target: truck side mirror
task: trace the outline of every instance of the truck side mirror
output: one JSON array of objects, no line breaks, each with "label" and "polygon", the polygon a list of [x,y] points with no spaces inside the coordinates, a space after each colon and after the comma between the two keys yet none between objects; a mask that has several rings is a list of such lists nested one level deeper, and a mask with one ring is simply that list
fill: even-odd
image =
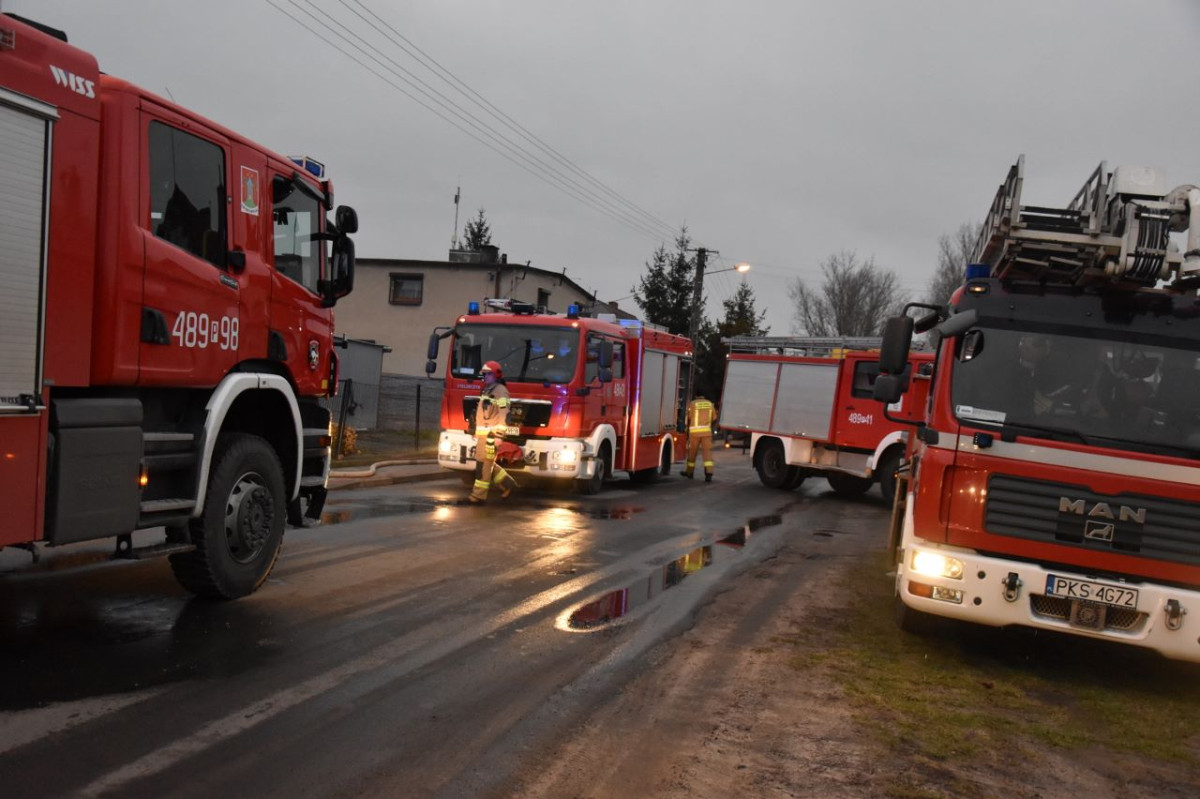
[{"label": "truck side mirror", "polygon": [[344,235],[339,235],[334,239],[332,247],[330,271],[331,276],[328,281],[321,281],[320,287],[323,295],[323,307],[333,307],[337,300],[347,295],[353,290],[355,262],[355,249],[353,241]]},{"label": "truck side mirror", "polygon": [[602,370],[606,369],[610,370],[608,381],[602,380],[602,382],[606,382],[611,381],[611,369],[613,362],[613,345],[611,341],[605,340],[599,340],[597,350],[597,357],[598,365]]},{"label": "truck side mirror", "polygon": [[349,206],[343,205],[338,207],[335,213],[335,223],[339,234],[344,236],[353,234],[358,232],[358,220],[356,210]]},{"label": "truck side mirror", "polygon": [[426,361],[425,370],[427,376],[432,377],[436,371],[437,367],[437,363],[435,359],[431,359]]},{"label": "truck side mirror", "polygon": [[902,374],[881,374],[876,379],[873,389],[873,398],[877,401],[887,404],[891,404],[900,400],[906,388],[905,381]]},{"label": "truck side mirror", "polygon": [[908,364],[908,355],[912,340],[914,325],[912,317],[905,315],[892,317],[886,320],[884,328],[879,359],[881,371],[891,375],[900,375]]},{"label": "truck side mirror", "polygon": [[613,379],[612,369],[604,366],[599,366],[597,372],[597,378],[602,383],[610,383]]},{"label": "truck side mirror", "polygon": [[439,343],[441,337],[437,331],[436,331],[430,335],[427,348],[427,359],[434,361],[438,358],[439,348]]}]

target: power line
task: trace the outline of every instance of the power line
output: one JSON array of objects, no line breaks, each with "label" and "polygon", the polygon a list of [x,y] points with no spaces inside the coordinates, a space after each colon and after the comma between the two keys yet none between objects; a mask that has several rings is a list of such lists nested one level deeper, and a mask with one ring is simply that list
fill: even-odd
[{"label": "power line", "polygon": [[[404,44],[391,39],[401,50],[433,72],[466,97],[527,140],[551,155],[562,164],[619,202],[657,224],[673,236],[676,231],[674,227],[624,197],[594,177],[506,114],[412,42],[364,4],[361,0],[353,0]],[[344,7],[351,8],[345,0],[338,0]],[[414,55],[410,47],[419,55]]]},{"label": "power line", "polygon": [[[649,223],[634,217],[628,212],[602,197],[597,197],[588,189],[529,153],[506,137],[498,135],[493,129],[404,68],[373,45],[368,46],[396,66],[395,70],[364,50],[362,46],[338,31],[329,28],[328,32],[414,90],[408,90],[315,29],[272,0],[265,0],[270,6],[408,98],[535,177],[630,229],[654,239],[660,239],[662,234]],[[287,0],[297,9],[319,25],[327,24],[294,0]],[[355,36],[354,32],[337,20],[332,20],[337,26]],[[447,115],[452,114],[462,120],[462,124]],[[310,6],[320,11],[310,0],[306,0]],[[416,95],[413,91],[423,95],[428,101]]]}]

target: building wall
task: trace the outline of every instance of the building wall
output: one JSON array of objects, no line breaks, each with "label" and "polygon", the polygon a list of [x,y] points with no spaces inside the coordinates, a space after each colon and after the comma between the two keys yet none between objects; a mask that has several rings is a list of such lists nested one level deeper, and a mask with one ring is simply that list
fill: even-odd
[{"label": "building wall", "polygon": [[[468,302],[497,296],[497,270],[500,279],[499,296],[536,304],[539,289],[549,292],[549,309],[563,314],[570,303],[590,305],[592,297],[570,279],[554,272],[518,265],[379,259],[359,259],[356,264],[354,292],[338,302],[335,311],[336,332],[352,338],[369,340],[392,347],[392,352],[384,355],[382,369],[385,374],[424,376],[428,340],[435,327],[452,325],[458,316],[466,313]],[[423,276],[420,304],[394,304],[389,300],[392,274]],[[445,374],[446,350],[445,341],[439,349],[438,376]]]}]

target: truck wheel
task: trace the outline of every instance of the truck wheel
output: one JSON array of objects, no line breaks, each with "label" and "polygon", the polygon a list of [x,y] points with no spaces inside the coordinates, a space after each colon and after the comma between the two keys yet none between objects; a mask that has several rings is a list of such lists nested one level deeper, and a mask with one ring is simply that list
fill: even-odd
[{"label": "truck wheel", "polygon": [[670,475],[672,467],[671,452],[671,447],[670,443],[664,442],[660,456],[660,466],[659,473],[665,476]]},{"label": "truck wheel", "polygon": [[789,466],[789,476],[783,488],[786,490],[793,490],[799,487],[804,481],[808,475],[805,469],[795,466]]},{"label": "truck wheel", "polygon": [[876,466],[881,495],[889,505],[893,504],[898,480],[896,473],[899,467],[901,458],[901,451],[897,446],[885,451]]},{"label": "truck wheel", "polygon": [[773,439],[761,442],[755,465],[761,481],[765,486],[772,488],[784,488],[787,482],[793,474],[789,469],[782,444],[778,440]]},{"label": "truck wheel", "polygon": [[591,478],[576,480],[578,493],[586,495],[594,495],[600,492],[608,471],[609,446],[606,441],[601,447],[594,461],[594,472]]},{"label": "truck wheel", "polygon": [[660,464],[657,466],[639,470],[631,473],[631,481],[636,484],[643,485],[650,484],[656,482],[661,475],[669,475],[671,466],[669,445],[664,444],[660,453]]},{"label": "truck wheel", "polygon": [[843,472],[830,471],[826,473],[826,477],[832,489],[837,493],[844,496],[857,496],[867,492],[873,483],[871,479],[848,474]]},{"label": "truck wheel", "polygon": [[251,434],[220,434],[216,444],[202,516],[190,522],[191,542],[197,547],[193,552],[171,555],[170,562],[177,580],[187,589],[201,596],[217,599],[234,599],[251,594],[263,583],[276,562],[282,543],[287,502],[282,466],[275,452],[264,439]]}]

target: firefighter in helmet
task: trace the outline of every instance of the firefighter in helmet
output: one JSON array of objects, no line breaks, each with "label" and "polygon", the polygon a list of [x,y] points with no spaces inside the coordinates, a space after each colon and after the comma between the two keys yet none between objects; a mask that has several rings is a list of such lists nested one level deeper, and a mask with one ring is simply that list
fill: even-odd
[{"label": "firefighter in helmet", "polygon": [[712,445],[712,436],[713,426],[716,420],[716,409],[713,403],[705,398],[702,393],[698,392],[696,396],[687,406],[688,446],[684,477],[692,480],[698,449],[702,455],[706,482],[711,482],[713,474]]},{"label": "firefighter in helmet", "polygon": [[495,361],[487,361],[479,371],[483,384],[475,415],[475,452],[476,464],[474,485],[468,500],[473,503],[485,503],[491,484],[495,484],[501,489],[501,498],[507,498],[516,482],[496,461],[497,442],[502,440],[507,428],[510,394],[504,382],[501,365]]}]

